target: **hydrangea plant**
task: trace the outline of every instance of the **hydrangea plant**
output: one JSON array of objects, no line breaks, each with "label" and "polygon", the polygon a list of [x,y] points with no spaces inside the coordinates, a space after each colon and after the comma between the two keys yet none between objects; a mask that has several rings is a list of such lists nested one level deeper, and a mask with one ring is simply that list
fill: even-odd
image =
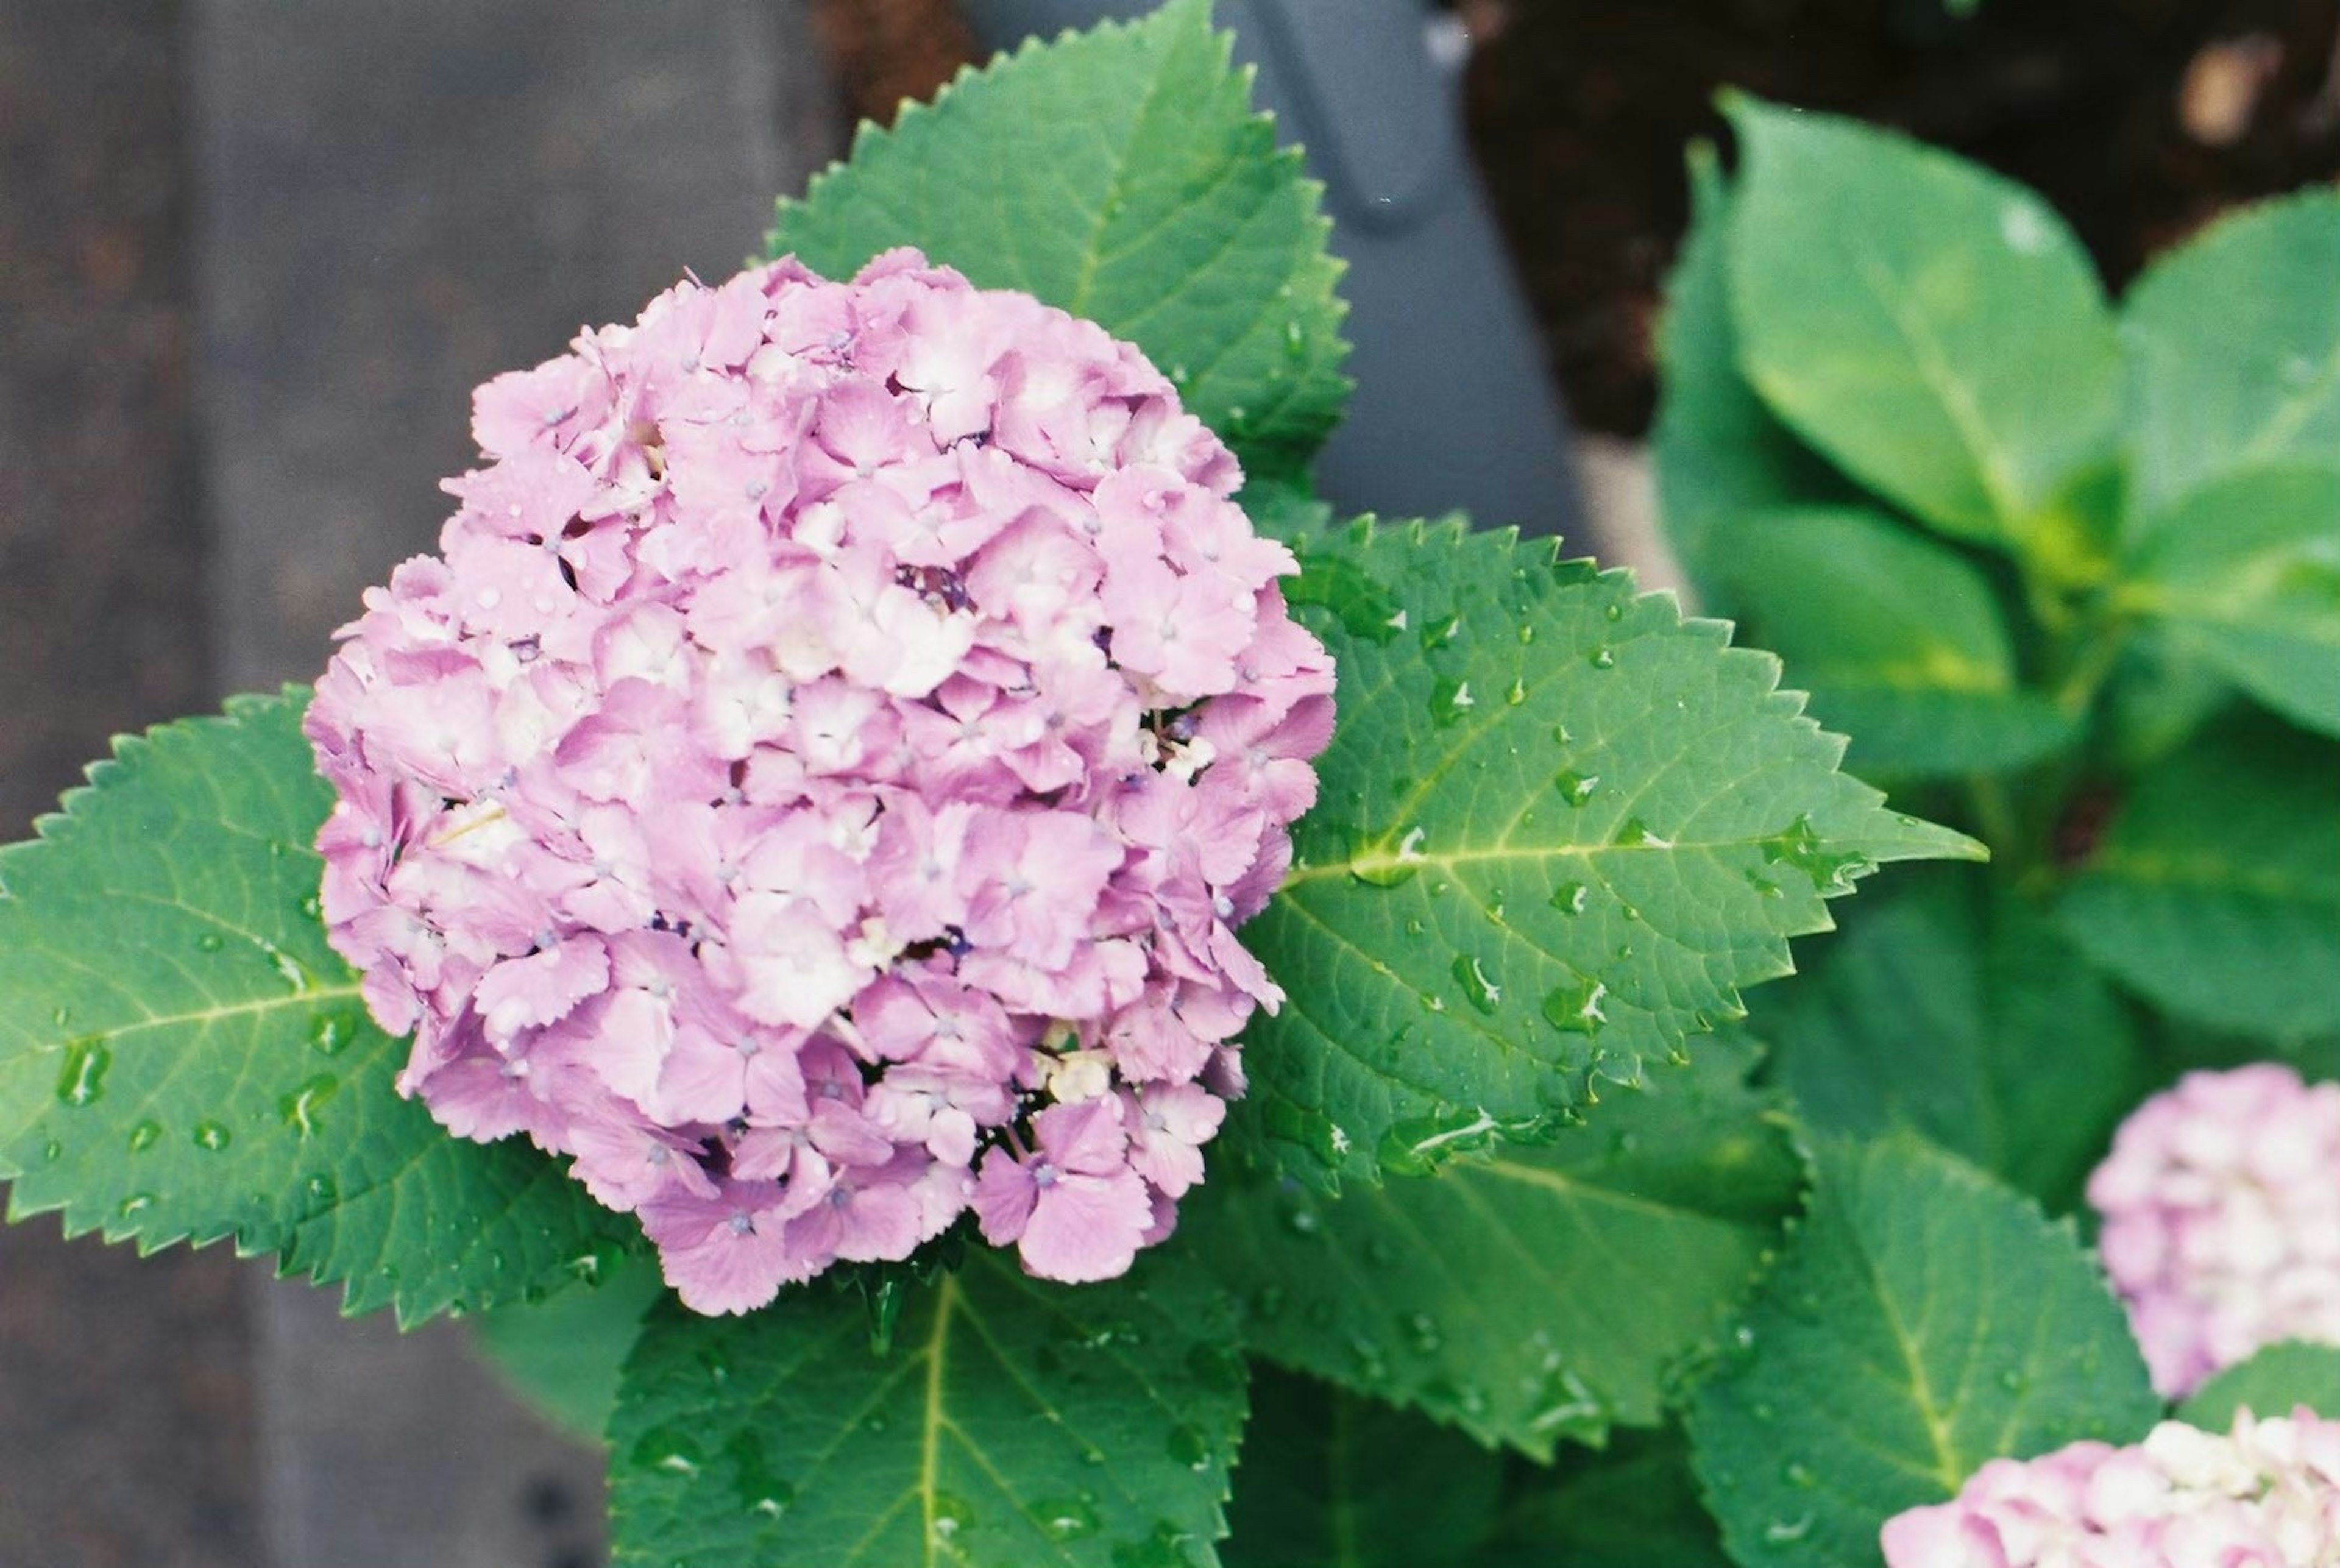
[{"label": "hydrangea plant", "polygon": [[[1855,779],[1774,657],[1562,550],[1461,521],[1336,520],[1309,491],[1309,458],[1341,412],[1341,311],[1314,188],[1251,107],[1203,0],[1026,50],[878,131],[778,215],[768,261],[711,287],[691,279],[542,364],[485,385],[441,546],[367,596],[318,682],[124,740],[32,842],[0,851],[0,1160],[11,1209],[148,1247],[223,1239],[409,1324],[450,1312],[610,1456],[615,1557],[635,1565],[1188,1565],[1871,1563],[1983,1527],[2024,1459],[2079,1441],[2089,1466],[2167,1414],[2107,1282],[2060,1209],[2163,1058],[2134,987],[2198,1027],[2312,1047],[2329,994],[2274,959],[2250,985],[2170,969],[2169,837],[2236,769],[2174,748],[2234,688],[2330,732],[2310,643],[2331,639],[2319,470],[2335,406],[2328,375],[2266,412],[2249,377],[2131,400],[2208,410],[2120,446],[2107,378],[2193,373],[2202,345],[2142,332],[2133,352],[2060,316],[2079,286],[2053,214],[1955,165],[1859,133],[1745,106],[1742,190],[1710,176],[1668,329],[1667,501],[1710,599],[1781,646],[1871,767],[1998,851],[1998,881],[1922,872],[1749,1021],[1835,898],[1883,862],[1984,854]],[[2317,739],[2225,812],[2244,876],[2205,943],[2315,945],[2330,804],[2305,784]],[[2337,1356],[2285,1345],[2203,1386],[2180,1415],[2235,1434],[2240,1457],[2315,1502]],[[1846,221],[1869,181],[1915,181],[1989,243]],[[2067,850],[2109,756],[2161,744],[2110,829]],[[2044,392],[1938,312],[1984,311],[2057,370]],[[2310,510],[2248,509],[2247,564],[2224,563],[2209,484]],[[2268,341],[2334,346],[2259,287]],[[2146,1451],[2181,1491],[2210,1460],[2157,1437]],[[2164,1214],[2200,1195],[2106,1167]],[[2001,600],[2039,611],[2038,638],[2008,632]]]}]

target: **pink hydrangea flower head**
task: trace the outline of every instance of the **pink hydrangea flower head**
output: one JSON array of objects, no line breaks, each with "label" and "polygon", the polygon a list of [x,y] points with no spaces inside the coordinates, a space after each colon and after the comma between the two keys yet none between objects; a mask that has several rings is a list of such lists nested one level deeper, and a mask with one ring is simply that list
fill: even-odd
[{"label": "pink hydrangea flower head", "polygon": [[837,1262],[900,1259],[976,1209],[984,1234],[1047,1278],[1106,1278],[1165,1235],[1242,1077],[1233,1039],[1252,1010],[1282,997],[1232,934],[1280,880],[1332,722],[1330,659],[1289,617],[1277,581],[1296,565],[1232,503],[1238,467],[1135,349],[1023,294],[984,291],[904,250],[838,284],[784,260],[710,287],[689,280],[653,300],[634,324],[585,331],[567,355],[480,388],[472,424],[486,466],[447,483],[459,503],[436,555],[408,561],[367,600],[315,694],[306,729],[339,800],[321,836],[327,922],[383,1027],[415,1037],[400,1086],[463,1136],[530,1136],[609,1206],[638,1215],[685,1302],[705,1312],[747,1311]]},{"label": "pink hydrangea flower head", "polygon": [[2099,1245],[2108,1274],[2125,1302],[2159,1392],[2183,1398],[2213,1373],[2285,1338],[2340,1344],[2340,1084],[2306,1085],[2290,1067],[2261,1063],[2226,1072],[2195,1072],[2142,1106],[2120,1126],[2111,1153],[2091,1176],[2087,1196],[2103,1220]]},{"label": "pink hydrangea flower head", "polygon": [[2340,1568],[2340,1421],[2321,1419],[2303,1406],[2287,1417],[2262,1420],[2243,1410],[2226,1434],[2166,1421],[2134,1448],[2085,1441],[2028,1461],[1994,1460],[1982,1465],[1951,1502],[1909,1510],[1886,1522],[1880,1539],[1888,1568]]}]

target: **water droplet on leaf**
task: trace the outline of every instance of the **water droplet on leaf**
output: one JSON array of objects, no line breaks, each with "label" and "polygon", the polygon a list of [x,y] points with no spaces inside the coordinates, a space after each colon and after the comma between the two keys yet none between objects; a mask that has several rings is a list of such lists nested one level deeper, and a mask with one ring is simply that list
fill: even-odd
[{"label": "water droplet on leaf", "polygon": [[101,1037],[91,1036],[69,1040],[65,1046],[56,1090],[58,1100],[69,1107],[81,1109],[95,1103],[103,1097],[104,1079],[111,1064],[111,1053]]}]

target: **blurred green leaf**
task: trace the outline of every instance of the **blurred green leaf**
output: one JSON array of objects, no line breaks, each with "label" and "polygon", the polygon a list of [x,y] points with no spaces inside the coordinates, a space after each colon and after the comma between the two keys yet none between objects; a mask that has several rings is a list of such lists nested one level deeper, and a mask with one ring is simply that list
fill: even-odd
[{"label": "blurred green leaf", "polygon": [[2340,1420],[2340,1346],[2288,1342],[2266,1347],[2243,1363],[2218,1373],[2183,1403],[2176,1413],[2177,1419],[2204,1429],[2223,1431],[2231,1427],[2237,1410],[2247,1407],[2259,1418],[2288,1416],[2302,1404],[2324,1418]]},{"label": "blurred green leaf", "polygon": [[2059,913],[2064,928],[2093,960],[2137,992],[2197,1023],[2271,1037],[2340,1034],[2340,810],[2334,809],[2340,779],[2340,747],[2255,716],[2218,726],[2146,773],[2062,898]]},{"label": "blurred green leaf", "polygon": [[1733,533],[1719,570],[1747,623],[1746,640],[1782,655],[1789,682],[1809,689],[1819,721],[1851,737],[1849,764],[1869,774],[1908,777],[2002,771],[2027,764],[2072,743],[2077,728],[2047,697],[2018,688],[2015,656],[1998,600],[1981,571],[1953,550],[1867,508],[1786,509],[1755,515]]},{"label": "blurred green leaf", "polygon": [[2289,461],[2328,462],[2340,452],[2340,192],[2312,190],[2239,210],[2160,259],[2132,287],[2123,303],[2120,327],[2127,364],[2133,516],[2148,521],[2213,479],[2238,471]]},{"label": "blurred green leaf", "polygon": [[1697,586],[1703,608],[1720,616],[1740,614],[1727,568],[1757,512],[1780,505],[1852,500],[1857,493],[1849,483],[1796,438],[1768,409],[1739,369],[1738,332],[1730,318],[1724,246],[1731,198],[1710,145],[1694,147],[1689,167],[1693,212],[1691,227],[1667,285],[1665,312],[1657,334],[1661,393],[1651,444],[1661,516],[1669,543]]},{"label": "blurred green leaf", "polygon": [[2055,503],[2085,474],[2110,458],[2118,408],[2119,342],[2087,255],[2058,216],[2034,192],[1948,154],[1854,122],[1737,97],[1728,105],[1745,158],[1728,240],[1730,295],[1742,368],[1772,409],[1804,439],[1878,492],[1956,537],[2021,550],[2064,581],[2087,581],[2097,543]]},{"label": "blurred green leaf", "polygon": [[1817,1126],[1866,1136],[1904,1126],[1965,1156],[2060,1213],[2077,1206],[2087,1174],[2107,1149],[2113,1128],[2149,1086],[2151,1068],[2124,1003],[2046,919],[1978,870],[1929,867],[1897,878],[1832,942],[1819,949],[1799,980],[1760,995],[1750,1027],[1776,1044],[1776,1077]]},{"label": "blurred green leaf", "polygon": [[2126,562],[2117,603],[2129,613],[2155,617],[2165,624],[2171,640],[2294,721],[2332,735],[2340,735],[2340,466],[2246,469],[2208,482],[2145,525]]}]

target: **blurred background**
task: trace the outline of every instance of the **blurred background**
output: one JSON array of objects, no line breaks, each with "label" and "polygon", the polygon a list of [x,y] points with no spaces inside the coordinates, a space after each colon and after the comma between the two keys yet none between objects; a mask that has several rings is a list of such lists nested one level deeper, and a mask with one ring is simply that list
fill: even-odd
[{"label": "blurred background", "polygon": [[[113,734],[213,705],[223,692],[312,676],[362,586],[431,541],[445,508],[435,481],[465,466],[468,389],[491,372],[554,353],[580,323],[627,317],[684,266],[719,277],[757,247],[770,201],[840,152],[856,117],[885,118],[977,55],[977,35],[948,0],[0,0],[0,838],[20,838]],[[1547,369],[1574,428],[1561,466],[1586,485],[1582,512],[1604,553],[1643,557],[1648,503],[1637,445],[1655,406],[1650,345],[1664,274],[1686,218],[1682,148],[1720,132],[1710,96],[1723,84],[1896,124],[2036,184],[2071,218],[2116,289],[2155,253],[2235,203],[2340,174],[2340,4],[2298,0],[1458,0],[1425,20],[1532,326],[1525,362]],[[41,1219],[0,1230],[0,1563],[9,1568],[589,1568],[601,1560],[598,1464],[500,1395],[449,1325],[405,1337],[215,1249],[139,1259]]]}]

